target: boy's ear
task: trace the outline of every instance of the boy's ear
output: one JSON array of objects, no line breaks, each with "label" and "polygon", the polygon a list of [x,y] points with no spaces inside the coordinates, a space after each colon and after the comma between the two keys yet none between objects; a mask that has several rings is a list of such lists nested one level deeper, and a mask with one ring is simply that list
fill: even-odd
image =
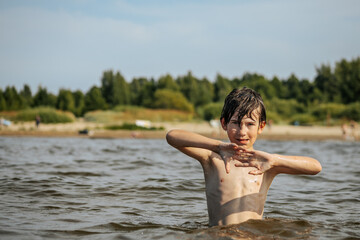
[{"label": "boy's ear", "polygon": [[227,127],[225,123],[225,119],[223,118],[221,118],[221,125],[224,131],[225,130],[226,132],[227,128]]},{"label": "boy's ear", "polygon": [[263,122],[260,122],[258,130],[258,134],[262,134],[261,133],[265,127],[266,125],[266,121],[261,121]]}]

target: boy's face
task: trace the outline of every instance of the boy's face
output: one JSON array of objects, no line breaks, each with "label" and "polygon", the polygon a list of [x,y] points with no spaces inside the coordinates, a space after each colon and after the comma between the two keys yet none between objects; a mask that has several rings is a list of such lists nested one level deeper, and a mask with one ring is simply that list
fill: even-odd
[{"label": "boy's face", "polygon": [[225,125],[224,119],[221,119],[222,127],[227,133],[228,137],[231,142],[236,144],[247,149],[252,150],[258,135],[261,133],[265,126],[265,122],[264,121],[260,123],[259,120],[260,115],[259,114],[259,109],[252,112],[250,117],[245,115],[239,123],[238,116],[238,111],[235,112],[227,125]]}]

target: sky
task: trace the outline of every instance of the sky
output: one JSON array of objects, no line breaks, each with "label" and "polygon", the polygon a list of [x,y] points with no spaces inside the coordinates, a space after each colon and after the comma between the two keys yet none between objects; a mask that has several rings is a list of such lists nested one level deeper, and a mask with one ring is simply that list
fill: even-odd
[{"label": "sky", "polygon": [[0,0],[0,87],[4,90],[6,86],[15,86],[19,91],[27,83],[34,93],[41,86],[56,94],[60,88],[87,91],[94,85],[100,86],[102,73],[108,70],[119,71],[129,83],[133,78],[142,77],[157,79],[167,73],[174,77],[186,75],[189,70],[197,78],[207,77],[212,82],[218,73],[227,78],[241,77],[245,73],[259,73],[270,79],[276,76],[281,79],[286,79],[293,73],[300,79],[313,80],[316,75],[316,68],[324,64],[333,66],[342,59],[351,60],[360,56],[360,0],[305,0],[301,1],[289,0],[183,0],[179,1],[169,0],[29,0]]}]

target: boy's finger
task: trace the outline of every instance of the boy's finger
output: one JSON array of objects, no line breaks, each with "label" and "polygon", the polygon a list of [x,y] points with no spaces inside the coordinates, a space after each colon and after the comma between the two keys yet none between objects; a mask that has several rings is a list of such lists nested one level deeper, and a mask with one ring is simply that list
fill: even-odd
[{"label": "boy's finger", "polygon": [[244,157],[238,156],[234,158],[236,161],[243,162],[250,162],[250,158],[248,157]]},{"label": "boy's finger", "polygon": [[256,153],[254,151],[246,150],[246,149],[242,152],[245,153],[253,155]]},{"label": "boy's finger", "polygon": [[248,167],[251,165],[248,163],[236,163],[235,166],[238,167]]},{"label": "boy's finger", "polygon": [[263,172],[259,170],[253,170],[249,172],[249,174],[254,175],[259,175],[263,174]]},{"label": "boy's finger", "polygon": [[225,168],[227,174],[228,173],[230,172],[230,160],[232,160],[232,158],[228,159],[226,159],[224,160],[225,164]]},{"label": "boy's finger", "polygon": [[251,156],[255,154],[252,152],[246,152],[241,150],[237,150],[236,153],[238,155]]},{"label": "boy's finger", "polygon": [[226,161],[225,164],[226,173],[229,173],[230,171],[230,165],[229,161]]},{"label": "boy's finger", "polygon": [[254,153],[254,151],[245,149],[245,148],[238,146],[236,149],[243,152],[250,153]]},{"label": "boy's finger", "polygon": [[238,145],[234,143],[231,143],[230,145],[233,149],[237,149],[238,147]]}]

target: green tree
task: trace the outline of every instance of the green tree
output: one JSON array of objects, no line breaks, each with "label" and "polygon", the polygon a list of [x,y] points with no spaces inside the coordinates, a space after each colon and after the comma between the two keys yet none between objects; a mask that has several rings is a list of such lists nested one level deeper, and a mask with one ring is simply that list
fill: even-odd
[{"label": "green tree", "polygon": [[175,91],[179,91],[180,89],[179,85],[177,84],[170,74],[166,74],[168,75],[162,76],[158,79],[157,89],[167,89]]},{"label": "green tree", "polygon": [[294,99],[298,100],[303,98],[300,86],[300,82],[297,77],[293,74],[291,74],[291,76],[285,82],[285,86],[286,84],[288,95],[285,97],[288,99]]},{"label": "green tree", "polygon": [[300,90],[302,94],[299,96],[298,100],[299,102],[305,104],[307,107],[312,101],[313,97],[314,86],[309,80],[305,79],[302,79],[299,84]]},{"label": "green tree", "polygon": [[79,90],[78,90],[74,92],[73,91],[73,96],[75,108],[73,113],[78,117],[83,116],[85,108],[85,98],[83,92]]},{"label": "green tree", "polygon": [[73,95],[71,91],[69,90],[64,89],[60,89],[57,99],[56,108],[65,111],[69,111],[74,112],[75,108],[75,105]]},{"label": "green tree", "polygon": [[109,104],[112,104],[112,106],[121,105],[129,105],[131,100],[129,84],[125,81],[124,77],[118,72],[117,72],[115,76],[113,78],[112,97],[112,102]]},{"label": "green tree", "polygon": [[346,104],[358,101],[360,101],[360,57],[349,62],[344,59],[337,63],[335,69],[335,77],[340,84],[341,98],[342,96],[342,102]]},{"label": "green tree", "polygon": [[6,101],[2,90],[0,87],[0,111],[4,111],[8,109],[7,108],[6,105],[7,107]]},{"label": "green tree", "polygon": [[101,92],[103,97],[108,104],[113,105],[113,98],[114,80],[113,82],[114,75],[112,70],[109,70],[104,72],[101,81]]},{"label": "green tree", "polygon": [[102,83],[101,92],[108,105],[113,107],[117,105],[126,105],[130,104],[131,98],[130,92],[129,85],[125,80],[123,76],[118,72],[114,75],[112,70],[111,70],[103,72],[103,76],[101,81]]},{"label": "green tree", "polygon": [[204,78],[198,82],[198,88],[197,90],[198,94],[197,99],[195,103],[195,106],[203,106],[208,104],[212,102],[214,98],[214,86],[210,81],[205,78]]},{"label": "green tree", "polygon": [[234,87],[232,85],[229,79],[223,77],[219,74],[218,73],[214,84],[215,92],[215,102],[222,102],[224,101],[226,96],[232,91]]},{"label": "green tree", "polygon": [[177,78],[177,82],[180,87],[180,90],[185,97],[186,97],[188,101],[195,105],[198,101],[199,94],[198,89],[198,80],[194,77],[190,71],[189,71],[187,75],[180,77]]},{"label": "green tree", "polygon": [[130,84],[129,89],[130,87],[130,92],[131,104],[134,105],[140,106],[143,105],[144,92],[143,92],[145,87],[148,83],[149,81],[145,78],[134,78]]},{"label": "green tree", "polygon": [[237,88],[240,88],[245,86],[253,89],[259,93],[260,93],[263,98],[266,99],[271,99],[274,97],[276,97],[276,93],[275,89],[268,79],[267,80],[264,76],[256,74],[254,74],[246,73],[248,74],[244,74],[244,75],[241,82],[241,86],[237,86]]},{"label": "green tree", "polygon": [[99,87],[93,86],[86,94],[84,99],[85,101],[85,111],[100,110],[104,110],[108,107],[107,106],[106,102],[101,93],[101,91]]},{"label": "green tree", "polygon": [[35,95],[33,101],[33,105],[34,107],[43,106],[48,106],[53,107],[55,108],[57,100],[57,97],[53,94],[47,92],[47,89],[40,86],[39,85],[38,91]]},{"label": "green tree", "polygon": [[30,89],[29,85],[25,84],[23,88],[20,92],[20,96],[22,97],[24,104],[27,107],[29,107],[33,105],[33,101],[31,89]]},{"label": "green tree", "polygon": [[341,91],[340,86],[341,84],[339,80],[335,78],[335,76],[332,71],[330,66],[328,65],[321,65],[320,68],[316,69],[317,74],[314,80],[314,84],[316,88],[320,90],[322,94],[322,101],[320,102],[335,102],[340,103],[341,101]]},{"label": "green tree", "polygon": [[141,102],[140,106],[149,107],[151,108],[153,106],[154,98],[155,93],[157,88],[156,89],[156,84],[154,79],[150,79],[152,80],[146,82],[143,86],[142,91],[141,89],[139,101]]},{"label": "green tree", "polygon": [[7,86],[3,94],[7,105],[6,109],[9,110],[19,110],[24,108],[24,104],[23,100],[17,92],[16,88],[13,86],[11,87]]},{"label": "green tree", "polygon": [[283,81],[279,80],[277,77],[273,77],[273,78],[270,82],[270,83],[276,91],[276,94],[277,98],[286,98],[287,94],[287,90],[286,86],[285,86]]}]

